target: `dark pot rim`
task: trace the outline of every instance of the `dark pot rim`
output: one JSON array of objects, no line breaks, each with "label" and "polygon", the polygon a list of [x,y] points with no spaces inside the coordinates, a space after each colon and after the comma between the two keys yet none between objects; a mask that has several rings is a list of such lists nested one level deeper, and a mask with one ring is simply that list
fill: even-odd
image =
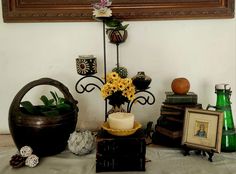
[{"label": "dark pot rim", "polygon": [[22,125],[32,127],[36,126],[40,127],[50,125],[60,124],[62,123],[69,122],[72,120],[77,120],[78,113],[76,108],[73,109],[73,110],[64,114],[59,115],[55,116],[50,116],[34,115],[26,114],[22,112],[14,113],[10,116],[9,114],[9,124],[11,124],[13,122],[18,125]]}]

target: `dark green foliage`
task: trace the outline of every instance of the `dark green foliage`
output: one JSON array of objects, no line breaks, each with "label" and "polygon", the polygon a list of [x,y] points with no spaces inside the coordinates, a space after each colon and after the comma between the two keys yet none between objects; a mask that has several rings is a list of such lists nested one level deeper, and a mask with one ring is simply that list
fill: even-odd
[{"label": "dark green foliage", "polygon": [[128,98],[122,95],[122,91],[119,91],[115,92],[111,95],[106,98],[109,100],[109,104],[113,106],[117,106],[119,107],[126,102],[128,103],[129,102]]},{"label": "dark green foliage", "polygon": [[41,115],[50,116],[54,116],[65,113],[72,110],[72,107],[70,103],[63,98],[59,97],[56,92],[49,91],[51,92],[52,98],[50,99],[48,98],[44,95],[41,96],[40,99],[43,103],[44,105],[37,106],[33,106],[33,104],[32,103],[28,101],[24,101],[20,103],[22,107],[26,110],[27,113],[34,115]]},{"label": "dark green foliage", "polygon": [[123,67],[116,67],[112,69],[112,72],[114,72],[118,73],[121,78],[126,78],[128,76],[128,72],[127,68]]},{"label": "dark green foliage", "polygon": [[122,23],[124,21],[116,20],[118,19],[109,18],[105,20],[105,22],[106,26],[112,28],[113,29],[122,30],[126,30],[126,28],[127,28],[129,24],[127,24],[123,26]]},{"label": "dark green foliage", "polygon": [[31,102],[27,101],[23,101],[22,103],[21,101],[21,106],[26,109],[24,110],[28,110],[26,111],[31,114],[35,114],[37,111],[37,109],[33,106]]}]

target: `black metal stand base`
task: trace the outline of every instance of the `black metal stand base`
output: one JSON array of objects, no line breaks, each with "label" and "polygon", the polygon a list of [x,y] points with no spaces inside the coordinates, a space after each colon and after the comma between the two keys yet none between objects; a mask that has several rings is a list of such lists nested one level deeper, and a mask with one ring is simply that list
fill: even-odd
[{"label": "black metal stand base", "polygon": [[183,154],[185,156],[189,156],[190,155],[190,151],[195,150],[195,154],[198,155],[202,155],[200,156],[206,157],[206,153],[208,156],[208,161],[213,162],[212,157],[213,159],[214,153],[214,151],[212,150],[209,151],[199,150],[192,149],[188,147],[185,145],[183,145],[183,151],[184,149]]}]

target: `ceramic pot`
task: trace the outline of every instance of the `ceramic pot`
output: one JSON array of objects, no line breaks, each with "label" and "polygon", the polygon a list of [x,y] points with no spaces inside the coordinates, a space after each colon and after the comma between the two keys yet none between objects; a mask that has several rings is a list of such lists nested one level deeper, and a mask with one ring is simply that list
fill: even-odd
[{"label": "ceramic pot", "polygon": [[118,44],[125,42],[125,41],[127,38],[128,34],[127,30],[121,29],[120,30],[116,29],[107,29],[107,31],[106,32],[111,43]]},{"label": "ceramic pot", "polygon": [[[15,144],[17,146],[18,150],[25,145],[29,146],[33,149],[33,153],[39,156],[46,156],[53,155],[59,153],[64,150],[67,145],[67,141],[70,135],[75,129],[77,121],[78,108],[77,105],[78,101],[74,100],[68,89],[61,83],[55,80],[47,78],[43,78],[29,83],[20,90],[16,95],[11,104],[9,112],[9,128]],[[59,89],[63,94],[65,99],[71,103],[73,109],[69,112],[62,115],[54,116],[33,115],[24,112],[23,108],[20,107],[20,103],[22,99],[27,92],[34,87],[40,85],[50,85],[55,87]]]},{"label": "ceramic pot", "polygon": [[145,75],[145,72],[138,72],[137,75],[132,78],[134,86],[135,86],[137,90],[143,90],[148,89],[148,88],[150,84],[152,79],[150,77]]},{"label": "ceramic pot", "polygon": [[80,57],[76,59],[76,65],[78,74],[83,75],[92,75],[97,73],[97,62],[96,58],[92,55],[86,55],[82,56],[78,56]]}]

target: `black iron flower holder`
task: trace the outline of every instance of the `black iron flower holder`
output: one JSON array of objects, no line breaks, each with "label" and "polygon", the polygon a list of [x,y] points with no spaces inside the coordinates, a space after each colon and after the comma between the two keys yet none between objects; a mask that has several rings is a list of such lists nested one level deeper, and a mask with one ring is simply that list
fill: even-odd
[{"label": "black iron flower holder", "polygon": [[[88,75],[83,77],[78,80],[75,86],[75,89],[77,93],[82,94],[86,92],[90,93],[91,92],[96,88],[100,90],[101,90],[101,86],[99,85],[104,85],[106,82],[107,69],[106,58],[106,40],[105,36],[106,36],[105,22],[103,20],[103,49],[104,57],[103,61],[104,71],[104,80],[96,76],[92,75]],[[154,95],[150,92],[146,90],[137,90],[135,93],[136,97],[135,99],[127,104],[127,112],[131,112],[133,104],[137,102],[138,103],[142,105],[146,105],[147,104],[152,105],[155,103],[155,99]],[[119,43],[116,44],[117,54],[117,66],[119,69]],[[85,81],[85,79],[90,79],[97,80],[97,83],[93,82],[83,85],[83,81]],[[105,100],[105,121],[107,121],[108,114],[107,107],[107,100]],[[145,95],[142,94],[147,94]]]}]

